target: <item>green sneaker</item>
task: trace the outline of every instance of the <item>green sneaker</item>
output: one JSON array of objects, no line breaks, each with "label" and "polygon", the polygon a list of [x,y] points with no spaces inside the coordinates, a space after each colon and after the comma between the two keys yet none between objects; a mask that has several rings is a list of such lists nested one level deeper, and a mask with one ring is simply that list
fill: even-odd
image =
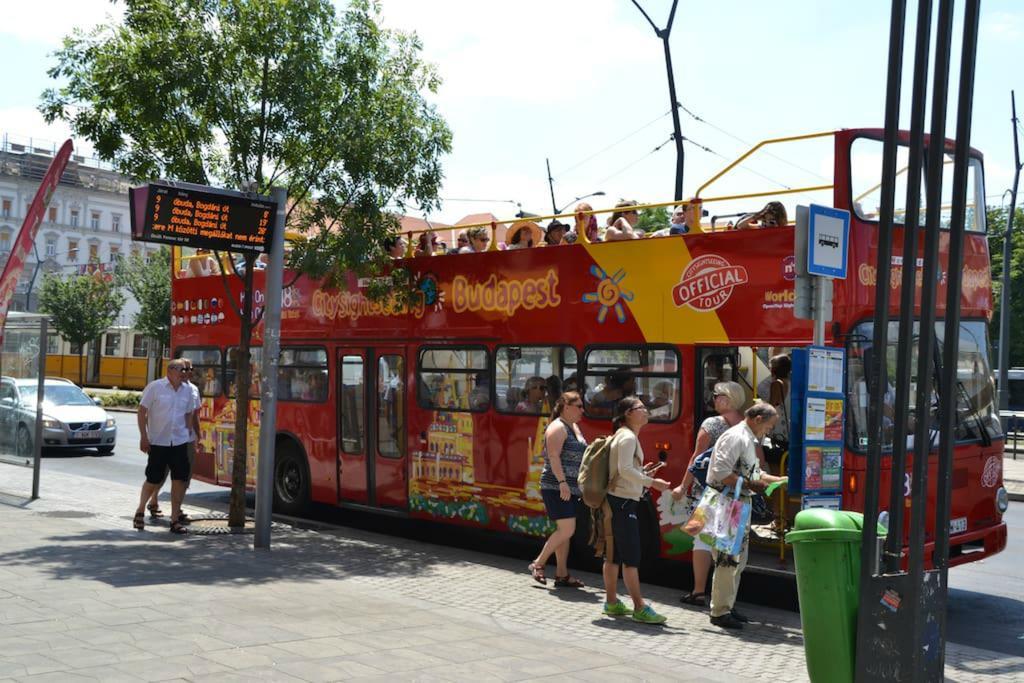
[{"label": "green sneaker", "polygon": [[650,624],[662,624],[667,621],[667,617],[656,613],[652,607],[649,604],[644,606],[641,610],[634,610],[632,614],[633,621]]},{"label": "green sneaker", "polygon": [[620,599],[613,604],[609,603],[604,603],[603,614],[605,615],[615,617],[630,615],[631,611]]}]

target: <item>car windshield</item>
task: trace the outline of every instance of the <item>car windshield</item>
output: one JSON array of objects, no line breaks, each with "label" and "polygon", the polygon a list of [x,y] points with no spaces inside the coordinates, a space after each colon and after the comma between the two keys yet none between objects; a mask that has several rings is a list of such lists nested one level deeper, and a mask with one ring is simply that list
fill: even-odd
[{"label": "car windshield", "polygon": [[[44,389],[44,405],[94,405],[93,401],[78,387],[70,384],[61,384],[57,385],[45,384]],[[24,402],[34,405],[37,394],[37,387],[33,385],[21,385],[19,391]]]}]

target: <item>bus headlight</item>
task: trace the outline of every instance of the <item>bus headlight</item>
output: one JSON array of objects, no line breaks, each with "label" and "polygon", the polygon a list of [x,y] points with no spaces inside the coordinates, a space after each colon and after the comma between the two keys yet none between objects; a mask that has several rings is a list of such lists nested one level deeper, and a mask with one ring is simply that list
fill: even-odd
[{"label": "bus headlight", "polygon": [[996,506],[997,510],[1000,515],[1004,514],[1008,508],[1008,504],[1009,500],[1007,491],[1004,487],[1000,487],[996,493]]}]

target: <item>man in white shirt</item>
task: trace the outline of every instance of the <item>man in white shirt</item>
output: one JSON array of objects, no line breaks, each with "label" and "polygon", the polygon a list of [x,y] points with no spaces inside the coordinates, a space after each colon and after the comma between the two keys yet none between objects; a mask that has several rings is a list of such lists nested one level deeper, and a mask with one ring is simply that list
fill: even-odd
[{"label": "man in white shirt", "polygon": [[[763,492],[768,485],[777,481],[785,481],[787,477],[778,477],[762,472],[757,453],[757,446],[772,429],[778,417],[777,411],[769,403],[757,402],[744,413],[745,419],[723,433],[716,442],[712,453],[707,476],[708,485],[720,490],[726,487],[734,487],[742,476],[741,500],[750,503],[752,491]],[[733,609],[742,573],[747,561],[749,528],[748,524],[739,557],[713,550],[712,555],[715,565],[712,587],[710,610],[712,624],[729,629],[741,629],[748,619]]]},{"label": "man in white shirt", "polygon": [[[194,466],[196,450],[201,447],[199,416],[201,405],[201,397],[198,387],[192,381],[194,370],[192,362],[189,358],[183,356],[179,359],[184,363],[183,372],[183,383],[191,389],[193,400],[193,410],[191,418],[188,423],[190,438],[187,448],[187,453],[189,465],[189,476],[186,482],[186,489],[189,487]],[[161,518],[163,514],[159,507],[158,499],[160,492],[170,473],[169,468],[165,470],[163,479],[153,492],[147,507],[150,513],[151,518]],[[191,521],[183,512],[176,519],[183,524],[187,524]]]},{"label": "man in white shirt", "polygon": [[138,531],[144,528],[144,506],[161,484],[165,471],[169,469],[172,482],[171,503],[171,533],[184,534],[186,530],[180,519],[181,507],[190,473],[187,446],[192,439],[189,427],[193,418],[194,400],[192,389],[184,379],[186,362],[179,358],[168,362],[166,377],[149,383],[143,392],[138,411],[138,423],[140,434],[140,450],[148,455],[146,474],[133,524]]}]

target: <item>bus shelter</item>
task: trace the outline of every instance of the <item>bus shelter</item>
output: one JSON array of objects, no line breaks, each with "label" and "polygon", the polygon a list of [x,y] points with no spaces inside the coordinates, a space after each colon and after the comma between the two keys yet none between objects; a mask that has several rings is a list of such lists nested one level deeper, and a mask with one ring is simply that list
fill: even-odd
[{"label": "bus shelter", "polygon": [[9,312],[4,324],[2,349],[0,349],[0,464],[32,468],[31,499],[38,498],[42,433],[42,397],[46,363],[47,317],[39,314],[16,312]]}]

